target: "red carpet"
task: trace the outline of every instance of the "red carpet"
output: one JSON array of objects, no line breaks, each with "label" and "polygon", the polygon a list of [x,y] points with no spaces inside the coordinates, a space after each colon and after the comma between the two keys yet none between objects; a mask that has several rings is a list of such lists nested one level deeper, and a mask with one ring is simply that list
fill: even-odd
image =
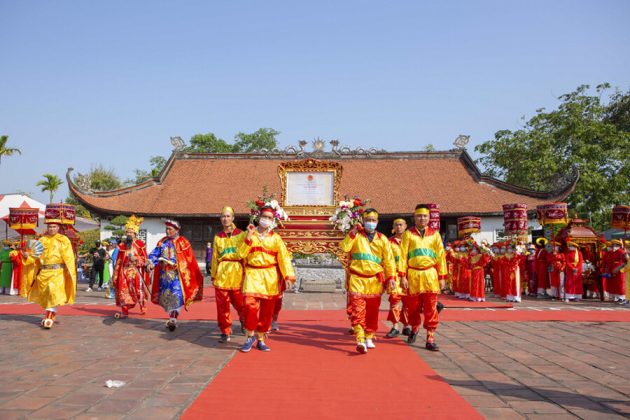
[{"label": "red carpet", "polygon": [[459,299],[452,295],[440,295],[438,299],[446,308],[510,308],[514,307],[512,303],[504,302],[473,302],[461,299]]},{"label": "red carpet", "polygon": [[[355,351],[353,337],[345,333],[348,326],[346,320],[313,322],[283,322],[281,331],[272,334],[268,342],[272,352],[264,353],[254,349],[248,354],[238,353],[220,372],[183,415],[182,419],[329,419],[334,418],[361,419],[384,418],[392,419],[433,418],[473,419],[482,417],[401,340],[377,340],[377,349],[369,351],[367,355],[360,355]],[[308,311],[308,314],[318,315],[325,311]]]}]

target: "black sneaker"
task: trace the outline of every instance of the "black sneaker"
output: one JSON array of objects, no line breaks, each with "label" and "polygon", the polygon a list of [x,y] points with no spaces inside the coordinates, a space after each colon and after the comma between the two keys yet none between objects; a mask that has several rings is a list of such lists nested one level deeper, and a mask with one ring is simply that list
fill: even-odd
[{"label": "black sneaker", "polygon": [[231,339],[230,335],[226,334],[221,334],[220,339],[219,337],[219,342],[222,343],[226,343],[231,341]]},{"label": "black sneaker", "polygon": [[430,351],[439,351],[439,349],[436,343],[434,342],[428,342],[425,344],[425,348]]},{"label": "black sneaker", "polygon": [[411,332],[411,333],[408,337],[407,342],[408,344],[412,344],[416,341],[418,333],[416,332]]},{"label": "black sneaker", "polygon": [[392,328],[385,336],[387,338],[394,338],[400,334],[400,333],[396,328]]},{"label": "black sneaker", "polygon": [[444,305],[440,302],[437,302],[437,310],[438,314],[444,309]]},{"label": "black sneaker", "polygon": [[405,326],[402,331],[402,335],[405,336],[410,336],[412,333],[412,331],[410,327],[409,326]]}]

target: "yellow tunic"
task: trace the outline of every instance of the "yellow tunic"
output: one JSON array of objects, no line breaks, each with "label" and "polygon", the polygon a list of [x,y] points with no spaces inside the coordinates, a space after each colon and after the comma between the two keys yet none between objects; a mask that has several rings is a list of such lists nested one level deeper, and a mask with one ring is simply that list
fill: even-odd
[{"label": "yellow tunic", "polygon": [[401,240],[393,236],[389,240],[391,246],[395,261],[397,274],[396,279],[396,285],[395,289],[390,291],[390,294],[395,295],[406,295],[406,291],[400,287],[400,278],[404,273],[402,269],[402,264],[401,257],[402,253],[401,246]]},{"label": "yellow tunic", "polygon": [[70,241],[65,235],[57,234],[51,236],[43,236],[39,240],[45,248],[42,254],[38,259],[31,256],[23,260],[24,264],[23,279],[28,285],[28,301],[37,303],[44,309],[66,304],[73,304],[76,292],[76,268],[74,255]]},{"label": "yellow tunic", "polygon": [[408,230],[404,233],[401,246],[402,258],[402,270],[406,273],[409,285],[409,295],[416,295],[422,293],[440,293],[439,279],[444,279],[448,276],[444,249],[440,233],[430,228],[426,227],[424,237],[422,237],[415,227]]},{"label": "yellow tunic", "polygon": [[213,283],[216,288],[227,290],[241,290],[243,281],[243,269],[242,260],[238,252],[245,238],[245,232],[235,229],[229,237],[224,231],[214,236],[211,269],[211,276]]},{"label": "yellow tunic", "polygon": [[239,255],[245,262],[245,277],[243,283],[243,293],[248,296],[253,296],[261,298],[272,298],[277,296],[285,289],[279,285],[281,280],[295,280],[295,275],[290,254],[280,235],[272,231],[261,239],[257,232],[252,237],[250,241],[244,240],[239,248]]},{"label": "yellow tunic", "polygon": [[351,260],[349,270],[348,292],[357,296],[370,297],[378,297],[383,293],[383,281],[396,279],[397,275],[396,264],[390,243],[387,237],[377,231],[371,243],[365,233],[360,233],[353,236],[349,234],[341,241],[340,246],[343,252],[350,253]]}]

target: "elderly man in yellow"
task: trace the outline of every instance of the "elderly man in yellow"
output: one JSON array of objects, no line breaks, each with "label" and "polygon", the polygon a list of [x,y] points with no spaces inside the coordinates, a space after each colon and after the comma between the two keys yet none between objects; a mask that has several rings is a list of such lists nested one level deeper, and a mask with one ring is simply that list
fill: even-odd
[{"label": "elderly man in yellow", "polygon": [[[399,335],[398,323],[402,323],[403,327],[403,334],[409,335],[411,331],[409,326],[406,290],[400,288],[400,278],[403,274],[400,268],[401,261],[401,247],[402,237],[407,228],[407,224],[405,220],[401,218],[396,218],[393,222],[393,226],[392,233],[395,234],[388,239],[390,243],[396,264],[397,272],[396,286],[393,290],[389,290],[389,300],[390,306],[387,320],[392,323],[392,329],[384,336],[387,338],[393,338]],[[400,304],[402,301],[402,309]]]},{"label": "elderly man in yellow", "polygon": [[376,230],[378,219],[378,212],[372,208],[368,208],[363,214],[363,226],[355,226],[341,242],[340,247],[342,251],[350,254],[348,293],[350,297],[351,313],[351,321],[356,340],[356,348],[358,352],[363,354],[375,347],[373,339],[378,327],[378,318],[379,308],[383,291],[383,284],[387,281],[387,286],[391,289],[396,288],[396,279],[397,273],[395,261],[391,246],[387,237]]},{"label": "elderly man in yellow", "polygon": [[53,219],[46,219],[47,231],[39,240],[45,248],[39,258],[30,254],[30,249],[22,250],[22,257],[24,266],[23,279],[28,285],[28,301],[37,303],[47,312],[42,322],[42,326],[48,330],[53,326],[55,318],[57,305],[73,304],[76,291],[76,271],[75,258],[70,240],[66,236],[59,233],[61,220]]},{"label": "elderly man in yellow", "polygon": [[243,261],[237,253],[245,238],[245,233],[237,228],[233,223],[234,217],[234,211],[231,207],[227,206],[222,209],[220,220],[224,230],[215,235],[212,249],[211,276],[215,291],[217,315],[217,321],[221,332],[220,343],[230,342],[231,328],[230,303],[239,315],[239,319],[243,328],[242,314],[243,310],[243,297],[241,289],[243,282]]},{"label": "elderly man in yellow", "polygon": [[438,347],[434,339],[434,333],[438,325],[438,306],[437,297],[443,286],[448,273],[442,239],[439,233],[428,226],[430,211],[426,205],[420,203],[416,208],[414,214],[415,227],[408,230],[403,236],[401,247],[402,253],[402,270],[405,274],[401,279],[401,286],[408,291],[409,315],[412,331],[406,342],[411,343],[416,341],[421,319],[420,312],[424,313],[424,327],[427,331],[426,348],[432,351],[437,351]]},{"label": "elderly man in yellow", "polygon": [[263,351],[271,351],[265,343],[265,337],[271,326],[276,301],[282,290],[280,282],[285,281],[288,289],[295,280],[295,275],[290,254],[281,236],[273,231],[277,216],[272,207],[264,206],[260,210],[260,215],[257,228],[250,224],[244,241],[239,249],[239,254],[245,263],[245,276],[243,284],[244,303],[243,314],[247,339],[241,348],[241,352],[249,352],[257,339],[256,349]]}]

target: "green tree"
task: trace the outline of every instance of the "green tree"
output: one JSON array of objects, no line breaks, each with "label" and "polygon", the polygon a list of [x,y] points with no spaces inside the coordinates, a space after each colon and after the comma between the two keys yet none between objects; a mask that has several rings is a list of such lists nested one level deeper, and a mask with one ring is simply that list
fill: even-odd
[{"label": "green tree", "polygon": [[104,229],[112,232],[112,236],[118,239],[122,238],[126,233],[124,228],[127,222],[127,217],[123,215],[118,215],[109,222],[110,224],[105,226]]},{"label": "green tree", "polygon": [[259,128],[256,132],[248,134],[240,132],[235,135],[235,141],[234,146],[236,151],[246,153],[253,152],[259,150],[266,149],[271,150],[277,147],[277,142],[276,137],[281,133],[271,128]]},{"label": "green tree", "polygon": [[52,203],[54,194],[64,182],[57,176],[52,174],[47,173],[43,175],[44,179],[37,182],[36,186],[40,186],[42,192],[49,191],[50,195],[50,203]]},{"label": "green tree", "polygon": [[614,204],[630,202],[630,152],[630,134],[623,126],[623,109],[627,111],[628,94],[615,93],[606,101],[601,98],[609,87],[608,83],[596,87],[596,94],[589,94],[589,85],[579,86],[575,91],[559,97],[560,103],[557,109],[547,112],[542,108],[517,131],[503,130],[496,132],[494,140],[487,141],[474,148],[483,156],[476,161],[491,175],[510,183],[538,190],[556,190],[570,178],[574,168],[580,171],[580,178],[575,190],[568,198],[569,207],[583,217],[592,216],[595,227],[602,229],[608,225],[610,209]]},{"label": "green tree", "polygon": [[70,192],[68,197],[66,198],[65,203],[70,204],[72,204],[75,208],[75,210],[76,216],[86,218],[90,218],[91,220],[92,216],[91,213],[83,206],[72,192]]},{"label": "green tree", "polygon": [[0,164],[1,162],[1,158],[4,156],[11,156],[16,153],[21,155],[21,153],[20,149],[7,147],[7,143],[9,137],[5,135],[1,135],[3,136],[0,136]]},{"label": "green tree", "polygon": [[236,151],[234,145],[228,143],[224,140],[219,138],[213,133],[208,133],[204,134],[197,134],[191,137],[190,144],[184,151],[195,153],[231,153]]},{"label": "green tree", "polygon": [[150,178],[157,177],[161,172],[167,163],[167,159],[162,156],[153,156],[149,159],[151,170],[134,169],[135,179],[133,180],[127,180],[125,184],[138,184]]}]

